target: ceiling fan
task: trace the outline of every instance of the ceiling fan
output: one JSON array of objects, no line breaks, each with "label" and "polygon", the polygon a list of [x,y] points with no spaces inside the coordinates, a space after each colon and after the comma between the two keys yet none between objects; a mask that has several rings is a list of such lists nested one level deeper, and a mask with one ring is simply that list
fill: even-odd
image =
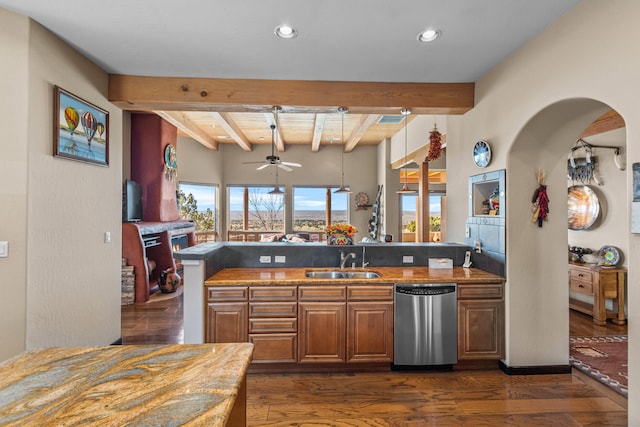
[{"label": "ceiling fan", "polygon": [[289,162],[282,162],[276,152],[275,137],[275,131],[276,127],[273,123],[270,126],[272,132],[271,155],[267,156],[266,157],[265,161],[259,162],[243,162],[243,164],[255,164],[259,163],[263,164],[255,169],[257,170],[261,170],[273,165],[277,166],[279,168],[289,172],[293,170],[291,167],[302,167],[301,163]]}]

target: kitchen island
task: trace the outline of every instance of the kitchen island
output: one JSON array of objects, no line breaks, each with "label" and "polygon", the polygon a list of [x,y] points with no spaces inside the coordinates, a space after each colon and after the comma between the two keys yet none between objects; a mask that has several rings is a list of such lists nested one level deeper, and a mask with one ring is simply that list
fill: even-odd
[{"label": "kitchen island", "polygon": [[245,375],[252,356],[253,345],[249,343],[225,344],[119,346],[99,347],[53,348],[24,353],[0,364],[0,426],[39,425],[173,425],[244,426],[246,402]]}]

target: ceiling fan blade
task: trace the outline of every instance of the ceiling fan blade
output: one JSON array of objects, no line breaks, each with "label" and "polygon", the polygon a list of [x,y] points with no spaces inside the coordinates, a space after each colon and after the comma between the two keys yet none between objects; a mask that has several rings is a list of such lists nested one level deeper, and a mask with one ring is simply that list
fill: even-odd
[{"label": "ceiling fan blade", "polygon": [[266,162],[263,161],[255,161],[251,162],[242,162],[242,164],[262,164]]},{"label": "ceiling fan blade", "polygon": [[261,170],[271,165],[270,163],[267,163],[263,164],[264,165],[258,167],[258,168],[255,169],[257,170]]},{"label": "ceiling fan blade", "polygon": [[281,164],[294,167],[301,167],[303,166],[299,163],[291,162],[280,162]]},{"label": "ceiling fan blade", "polygon": [[294,170],[285,165],[281,163],[280,164],[276,165],[280,168],[288,172],[292,172],[290,171]]}]

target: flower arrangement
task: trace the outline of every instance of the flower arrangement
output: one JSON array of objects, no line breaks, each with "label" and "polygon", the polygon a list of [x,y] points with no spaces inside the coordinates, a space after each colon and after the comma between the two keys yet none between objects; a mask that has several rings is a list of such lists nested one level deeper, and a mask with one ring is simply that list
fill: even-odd
[{"label": "flower arrangement", "polygon": [[349,237],[353,237],[357,231],[357,228],[349,224],[334,224],[327,226],[324,230],[326,235],[328,236],[337,234],[341,234],[345,235]]}]

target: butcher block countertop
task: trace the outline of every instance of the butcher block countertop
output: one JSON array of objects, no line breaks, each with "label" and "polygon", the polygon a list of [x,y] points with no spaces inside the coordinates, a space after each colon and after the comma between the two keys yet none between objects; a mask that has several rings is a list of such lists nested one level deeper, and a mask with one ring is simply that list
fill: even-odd
[{"label": "butcher block countertop", "polygon": [[256,285],[276,285],[351,284],[370,284],[409,283],[503,283],[505,279],[497,275],[473,268],[454,267],[450,269],[432,269],[424,267],[372,267],[363,269],[359,268],[354,269],[346,268],[342,271],[373,271],[381,275],[377,278],[309,278],[304,275],[309,271],[339,271],[339,268],[226,268],[209,277],[205,282],[205,286]]},{"label": "butcher block countertop", "polygon": [[244,378],[253,353],[253,343],[231,343],[227,344],[114,346],[101,347],[52,348],[24,353],[0,364],[0,426],[86,425],[116,426],[125,425],[190,425],[225,426],[236,404],[241,404],[244,411]]}]

